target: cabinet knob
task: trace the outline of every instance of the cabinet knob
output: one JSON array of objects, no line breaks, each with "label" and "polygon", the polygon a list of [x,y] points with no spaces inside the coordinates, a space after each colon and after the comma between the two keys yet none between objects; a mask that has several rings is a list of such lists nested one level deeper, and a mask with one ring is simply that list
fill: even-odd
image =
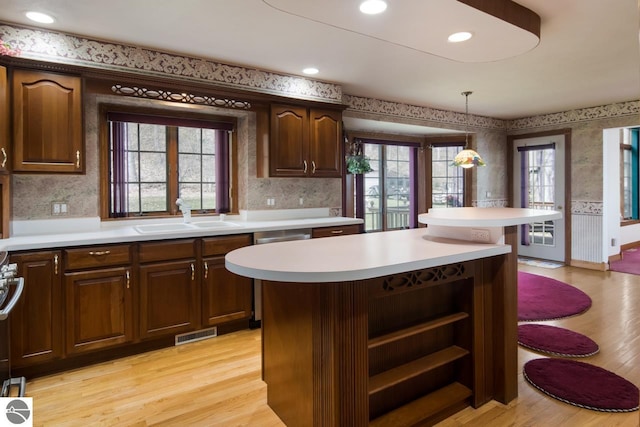
[{"label": "cabinet knob", "polygon": [[54,274],[57,275],[58,273],[58,271],[59,261],[57,253],[55,256],[54,254]]},{"label": "cabinet knob", "polygon": [[303,162],[303,173],[307,173],[308,165],[307,166],[307,162],[305,159]]},{"label": "cabinet knob", "polygon": [[127,269],[126,274],[126,288],[129,289],[130,287],[130,273]]},{"label": "cabinet knob", "polygon": [[205,260],[204,265],[204,269],[205,273],[204,274],[204,278],[207,279],[208,277],[208,264]]},{"label": "cabinet knob", "polygon": [[315,174],[316,170],[316,166],[315,161],[310,162],[312,163],[312,174]]},{"label": "cabinet knob", "polygon": [[76,152],[76,168],[79,169],[80,167],[80,152],[78,149]]},{"label": "cabinet knob", "polygon": [[8,158],[7,153],[4,147],[2,147],[1,150],[3,156],[3,160],[1,164],[1,167],[4,168],[6,167],[6,165]]},{"label": "cabinet knob", "polygon": [[190,264],[191,270],[191,280],[194,281],[195,279],[195,267],[193,263]]}]

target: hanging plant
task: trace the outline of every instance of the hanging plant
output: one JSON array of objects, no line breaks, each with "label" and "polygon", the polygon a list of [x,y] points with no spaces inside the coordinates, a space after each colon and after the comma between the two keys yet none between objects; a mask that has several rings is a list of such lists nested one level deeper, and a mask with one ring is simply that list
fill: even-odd
[{"label": "hanging plant", "polygon": [[[351,145],[350,154],[346,156],[346,164],[348,173],[353,174],[363,174],[374,171],[371,166],[369,158],[365,156],[362,151],[362,145],[360,139],[355,139]],[[349,141],[345,139],[345,143]]]},{"label": "hanging plant", "polygon": [[374,170],[371,168],[369,159],[363,155],[350,155],[352,156],[347,156],[346,160],[347,164],[347,169],[348,173],[355,174],[361,174],[368,173]]}]

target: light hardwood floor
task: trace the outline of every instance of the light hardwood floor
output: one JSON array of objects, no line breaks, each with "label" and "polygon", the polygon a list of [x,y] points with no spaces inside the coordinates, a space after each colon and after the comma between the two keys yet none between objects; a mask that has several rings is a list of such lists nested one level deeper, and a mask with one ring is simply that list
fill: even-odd
[{"label": "light hardwood floor", "polygon": [[[29,381],[26,389],[34,404],[34,426],[47,426],[284,426],[266,404],[266,386],[260,379],[260,331],[237,332],[208,340],[146,353]],[[611,272],[599,272],[569,267],[546,269],[520,265],[521,270],[566,281],[585,291],[593,300],[593,307],[582,315],[546,323],[565,327],[589,336],[600,345],[600,354],[581,360],[610,370],[640,386],[640,276]],[[640,425],[640,412],[609,414],[576,408],[545,396],[528,385],[520,374],[519,397],[508,405],[491,402],[478,409],[467,408],[438,425],[442,427],[465,426],[517,427],[586,426],[600,427],[617,426],[636,427]],[[519,353],[519,371],[526,361],[543,356],[520,348]]]}]

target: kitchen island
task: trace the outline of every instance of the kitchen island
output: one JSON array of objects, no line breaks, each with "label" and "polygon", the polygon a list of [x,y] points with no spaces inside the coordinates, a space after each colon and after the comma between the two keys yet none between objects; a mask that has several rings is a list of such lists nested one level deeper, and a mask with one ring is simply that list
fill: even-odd
[{"label": "kitchen island", "polygon": [[425,228],[247,247],[226,254],[226,267],[234,273],[263,280],[263,378],[267,385],[267,402],[288,426],[344,426],[433,424],[469,405],[477,407],[493,399],[506,403],[517,397],[516,274],[516,261],[511,247],[513,226],[508,225],[502,242],[490,243],[472,242],[431,235]]}]

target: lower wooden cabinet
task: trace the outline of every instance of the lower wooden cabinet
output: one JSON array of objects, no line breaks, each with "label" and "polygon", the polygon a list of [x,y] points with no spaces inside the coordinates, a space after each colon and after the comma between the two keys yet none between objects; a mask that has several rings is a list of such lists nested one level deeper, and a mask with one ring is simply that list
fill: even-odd
[{"label": "lower wooden cabinet", "polygon": [[18,272],[25,280],[24,294],[10,315],[10,346],[12,366],[23,372],[30,370],[39,373],[67,368],[75,363],[91,363],[107,354],[121,355],[138,345],[143,349],[166,344],[173,335],[226,324],[225,331],[242,328],[242,320],[250,320],[252,307],[252,280],[226,271],[223,258],[229,251],[252,244],[251,234],[227,236],[80,247],[12,253],[10,261],[18,264]]},{"label": "lower wooden cabinet", "polygon": [[330,237],[334,237],[344,235],[357,234],[361,233],[362,225],[358,224],[354,225],[348,225],[327,227],[315,228],[312,231],[312,238]]},{"label": "lower wooden cabinet", "polygon": [[61,358],[63,354],[63,328],[62,317],[63,311],[61,283],[61,251],[39,251],[34,252],[11,255],[11,262],[18,264],[18,274],[25,279],[25,287],[22,296],[12,311],[9,318],[11,343],[10,344],[12,367],[16,368],[50,361]]},{"label": "lower wooden cabinet", "polygon": [[65,273],[66,315],[66,352],[70,354],[105,348],[130,342],[134,339],[133,328],[133,314],[131,284],[131,268],[127,266],[104,269]]},{"label": "lower wooden cabinet", "polygon": [[176,261],[169,261],[140,266],[140,339],[171,334],[177,334],[196,329],[197,325],[196,296],[198,282],[195,267],[195,259]]}]

